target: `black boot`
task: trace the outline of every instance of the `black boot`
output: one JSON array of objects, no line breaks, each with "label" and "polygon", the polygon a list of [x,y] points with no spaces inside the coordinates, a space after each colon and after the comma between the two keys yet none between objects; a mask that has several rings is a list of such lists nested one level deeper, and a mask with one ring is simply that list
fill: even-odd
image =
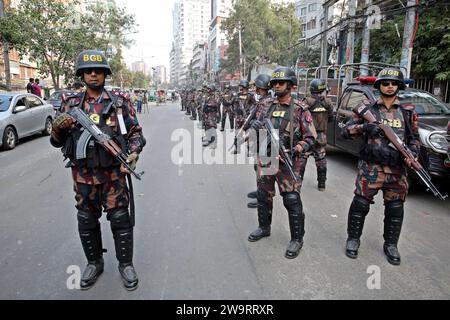
[{"label": "black boot", "polygon": [[95,284],[99,276],[103,273],[104,269],[103,252],[101,234],[100,224],[97,217],[94,214],[80,211],[78,213],[78,225],[79,233],[83,249],[88,262],[88,263],[81,277],[80,284],[80,288],[83,290],[88,290]]},{"label": "black boot", "polygon": [[261,239],[261,238],[270,236],[271,232],[272,213],[272,209],[273,203],[269,200],[270,196],[267,192],[258,189],[257,193],[258,201],[257,200],[258,206],[257,205],[258,213],[258,219],[259,227],[248,236],[248,241],[255,242]]},{"label": "black boot", "polygon": [[319,191],[325,191],[326,186],[326,182],[327,168],[317,168],[317,173],[318,187]]},{"label": "black boot", "polygon": [[225,117],[224,117],[221,122],[221,127],[220,131],[223,132],[225,127],[225,123],[226,121]]},{"label": "black boot", "polygon": [[257,200],[256,200],[249,202],[247,205],[247,207],[253,209],[258,207],[258,203]]},{"label": "black boot", "polygon": [[253,199],[257,199],[257,191],[253,191],[253,192],[248,193],[247,197]]},{"label": "black boot", "polygon": [[291,237],[291,240],[289,244],[285,253],[285,257],[289,259],[293,259],[297,257],[300,251],[303,246],[303,238],[305,233],[304,226],[305,220],[305,216],[303,212],[302,202],[299,193],[294,192],[283,194],[283,201],[284,205],[288,212],[289,221]]},{"label": "black boot", "polygon": [[370,204],[368,200],[364,198],[359,196],[355,196],[351,205],[348,216],[348,226],[347,230],[348,234],[348,238],[346,244],[346,254],[349,258],[356,259],[358,254],[358,250],[360,245],[360,239],[364,225],[366,215],[368,214],[370,208]]},{"label": "black boot", "polygon": [[386,256],[389,263],[393,265],[400,265],[401,259],[397,246],[401,231],[403,221],[404,213],[404,206],[402,200],[398,200],[385,203],[384,235],[383,235],[385,242],[383,248]]},{"label": "black boot", "polygon": [[116,252],[116,257],[119,262],[119,266],[118,268],[124,285],[127,290],[131,291],[136,289],[138,285],[138,278],[132,262],[133,256],[133,228],[131,225],[129,215],[127,209],[119,209],[113,212],[112,212],[109,218],[114,239]]}]

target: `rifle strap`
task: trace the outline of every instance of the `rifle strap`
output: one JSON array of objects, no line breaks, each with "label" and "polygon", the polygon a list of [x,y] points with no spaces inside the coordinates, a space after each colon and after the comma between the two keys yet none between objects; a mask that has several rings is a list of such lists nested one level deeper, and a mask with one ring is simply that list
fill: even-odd
[{"label": "rifle strap", "polygon": [[136,226],[135,225],[135,210],[134,193],[132,179],[130,174],[127,174],[126,177],[127,177],[129,193],[130,212],[130,222],[132,227]]}]

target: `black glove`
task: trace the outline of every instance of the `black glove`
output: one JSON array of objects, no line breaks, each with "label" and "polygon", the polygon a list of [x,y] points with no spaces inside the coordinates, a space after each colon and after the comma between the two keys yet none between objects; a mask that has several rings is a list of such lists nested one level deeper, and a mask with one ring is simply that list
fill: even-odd
[{"label": "black glove", "polygon": [[371,137],[375,137],[379,136],[382,131],[378,124],[374,123],[365,123],[363,126],[363,131],[369,135]]},{"label": "black glove", "polygon": [[254,120],[251,125],[251,128],[258,132],[260,130],[264,128],[264,123],[259,120]]}]

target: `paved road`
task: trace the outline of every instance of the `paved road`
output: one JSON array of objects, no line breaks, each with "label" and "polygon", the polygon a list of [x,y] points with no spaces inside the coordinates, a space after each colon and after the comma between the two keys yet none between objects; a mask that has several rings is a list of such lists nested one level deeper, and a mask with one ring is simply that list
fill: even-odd
[{"label": "paved road", "polygon": [[[176,130],[181,128],[193,133],[195,124],[179,111],[178,105],[167,103],[139,116],[148,141],[138,167],[146,172],[142,181],[135,183],[137,222],[135,246],[135,266],[140,277],[139,289],[130,293],[123,289],[117,269],[112,236],[106,219],[102,219],[104,246],[109,249],[105,259],[105,271],[94,288],[86,292],[67,289],[68,267],[76,266],[84,267],[85,262],[78,236],[72,184],[69,172],[64,166],[60,152],[49,145],[48,136],[28,139],[9,152],[0,151],[1,248],[0,253],[0,299],[282,299],[450,299],[450,202],[442,202],[421,190],[411,192],[406,205],[406,217],[400,245],[403,262],[398,268],[388,264],[382,250],[382,231],[383,209],[381,196],[377,198],[366,223],[359,258],[353,261],[344,255],[347,212],[351,202],[356,168],[356,158],[337,151],[330,151],[328,188],[325,193],[317,192],[313,161],[309,161],[302,194],[306,215],[305,245],[298,259],[288,260],[283,257],[289,238],[288,218],[280,197],[275,198],[272,236],[255,243],[247,242],[247,235],[257,226],[256,211],[246,207],[246,194],[255,188],[255,176],[251,165],[187,165],[171,159],[178,144]],[[368,278],[376,276],[373,270],[381,272],[380,289],[367,289]],[[220,140],[218,152],[223,145]]]}]

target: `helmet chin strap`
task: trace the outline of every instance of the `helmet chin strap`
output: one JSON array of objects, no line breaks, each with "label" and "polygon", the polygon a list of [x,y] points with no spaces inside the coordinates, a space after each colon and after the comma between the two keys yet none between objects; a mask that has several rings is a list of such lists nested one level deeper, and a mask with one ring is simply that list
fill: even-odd
[{"label": "helmet chin strap", "polygon": [[103,84],[99,84],[93,85],[95,84],[89,84],[84,81],[84,79],[82,79],[82,81],[85,85],[88,88],[92,90],[99,90],[103,88],[105,84],[105,82],[101,83]]},{"label": "helmet chin strap", "polygon": [[380,90],[382,96],[385,97],[390,98],[394,97],[398,94],[399,90],[396,91],[396,92],[392,94],[388,94],[384,93]]}]

